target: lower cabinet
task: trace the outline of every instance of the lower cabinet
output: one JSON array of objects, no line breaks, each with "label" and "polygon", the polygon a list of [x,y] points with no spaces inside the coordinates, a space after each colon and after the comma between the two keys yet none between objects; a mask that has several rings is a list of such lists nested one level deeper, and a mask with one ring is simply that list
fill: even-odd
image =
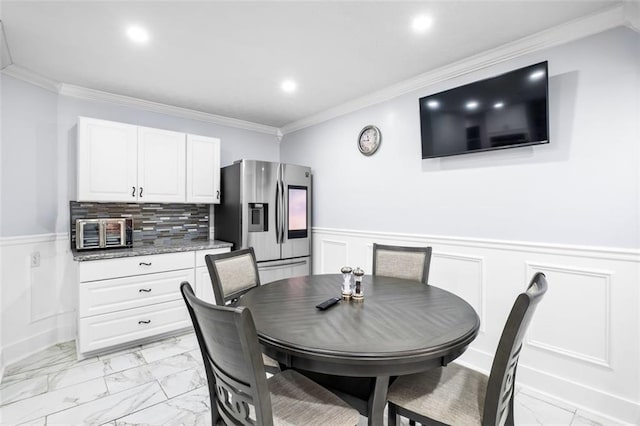
[{"label": "lower cabinet", "polygon": [[228,252],[229,248],[206,250],[79,262],[78,338],[77,343],[79,358],[116,347],[120,347],[145,339],[185,329],[191,327],[191,322],[179,288],[181,282],[188,281],[194,287],[198,296],[214,304],[213,293],[204,259],[205,254]]}]

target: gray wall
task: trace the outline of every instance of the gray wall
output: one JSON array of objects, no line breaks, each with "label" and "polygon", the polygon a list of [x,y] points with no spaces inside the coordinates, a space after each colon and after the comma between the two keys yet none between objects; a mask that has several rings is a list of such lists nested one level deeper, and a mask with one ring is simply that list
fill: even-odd
[{"label": "gray wall", "polygon": [[[311,165],[314,175],[314,226],[319,227],[460,237],[628,248],[639,248],[639,139],[640,35],[626,28],[618,28],[585,39],[525,56],[437,84],[284,136],[281,146],[281,161]],[[549,60],[550,86],[550,144],[545,145],[435,159],[421,160],[418,98],[544,60]],[[384,135],[380,149],[371,157],[362,156],[356,146],[357,133],[367,124],[377,125]]]},{"label": "gray wall", "polygon": [[7,76],[2,75],[2,182],[1,192],[2,208],[0,236],[18,236],[62,232],[68,232],[68,203],[76,197],[76,124],[78,115],[221,138],[221,165],[227,165],[240,158],[247,158],[271,161],[278,161],[278,143],[274,135],[267,134],[166,115],[104,102],[85,100],[58,95],[38,87]]}]

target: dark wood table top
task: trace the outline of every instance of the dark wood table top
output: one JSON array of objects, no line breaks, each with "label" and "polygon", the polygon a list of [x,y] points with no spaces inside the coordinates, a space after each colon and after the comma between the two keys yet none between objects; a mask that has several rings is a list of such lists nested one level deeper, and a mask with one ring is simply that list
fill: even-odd
[{"label": "dark wood table top", "polygon": [[469,304],[457,296],[440,288],[415,281],[377,276],[364,276],[364,302],[343,301],[322,312],[314,307],[328,298],[340,295],[342,276],[337,274],[291,278],[273,282],[251,290],[238,303],[251,309],[259,339],[265,348],[265,352],[287,366],[329,374],[366,377],[391,376],[414,373],[445,364],[459,356],[477,335],[480,323],[477,314]]}]

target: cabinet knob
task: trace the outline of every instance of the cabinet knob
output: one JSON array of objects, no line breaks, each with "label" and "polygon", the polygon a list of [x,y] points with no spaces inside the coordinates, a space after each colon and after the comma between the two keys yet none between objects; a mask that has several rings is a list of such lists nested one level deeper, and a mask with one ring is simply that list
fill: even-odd
[{"label": "cabinet knob", "polygon": [[135,196],[136,189],[134,185],[132,188],[132,197],[136,197]]},{"label": "cabinet knob", "polygon": [[220,199],[220,192],[218,189],[216,192],[216,199]]},{"label": "cabinet knob", "polygon": [[152,289],[139,289],[139,292],[145,292],[147,293],[152,291]]},{"label": "cabinet knob", "polygon": [[142,198],[143,194],[143,187],[140,187],[139,190],[139,197]]},{"label": "cabinet knob", "polygon": [[153,264],[150,262],[139,262],[139,266],[150,266]]},{"label": "cabinet knob", "polygon": [[137,324],[150,324],[151,322],[151,320],[142,320],[137,322],[139,323]]}]

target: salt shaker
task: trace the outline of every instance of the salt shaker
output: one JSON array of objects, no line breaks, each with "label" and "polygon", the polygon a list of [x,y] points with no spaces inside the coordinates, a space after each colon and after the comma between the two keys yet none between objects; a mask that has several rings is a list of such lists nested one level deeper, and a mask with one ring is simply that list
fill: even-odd
[{"label": "salt shaker", "polygon": [[345,266],[341,268],[341,272],[343,275],[343,282],[341,290],[342,290],[342,300],[350,300],[352,295],[351,279],[353,270],[350,266]]},{"label": "salt shaker", "polygon": [[364,302],[364,296],[362,284],[362,279],[364,275],[364,271],[360,267],[356,267],[353,271],[353,274],[355,278],[355,287],[352,298],[356,302]]}]

